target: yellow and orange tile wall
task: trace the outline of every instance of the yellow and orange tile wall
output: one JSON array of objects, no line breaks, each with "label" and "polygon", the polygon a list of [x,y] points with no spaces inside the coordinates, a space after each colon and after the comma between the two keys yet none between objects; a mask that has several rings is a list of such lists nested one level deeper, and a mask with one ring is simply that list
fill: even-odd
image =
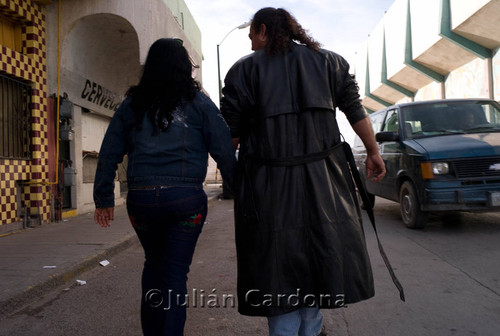
[{"label": "yellow and orange tile wall", "polygon": [[[40,215],[43,223],[50,220],[50,192],[48,162],[47,88],[46,35],[46,21],[43,7],[31,0],[0,0],[0,15],[12,21],[21,25],[21,53],[5,45],[0,45],[0,72],[30,83],[32,87],[31,120],[31,158],[27,160],[0,159],[0,225],[8,224],[12,222],[21,220],[18,201],[27,208],[31,215]],[[24,181],[20,185],[19,181]]]}]

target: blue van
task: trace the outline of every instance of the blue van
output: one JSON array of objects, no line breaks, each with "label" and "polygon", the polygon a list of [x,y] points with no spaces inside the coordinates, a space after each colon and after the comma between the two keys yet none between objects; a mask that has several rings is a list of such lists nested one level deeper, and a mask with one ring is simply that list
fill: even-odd
[{"label": "blue van", "polygon": [[[500,106],[495,100],[481,99],[454,99],[416,102],[393,105],[370,115],[370,117],[382,157],[386,165],[387,173],[382,182],[374,183],[364,179],[372,207],[376,196],[399,202],[402,220],[408,228],[422,228],[426,225],[429,212],[440,211],[500,211]],[[366,152],[361,140],[357,137],[353,147],[353,151],[358,169],[364,178]]]}]

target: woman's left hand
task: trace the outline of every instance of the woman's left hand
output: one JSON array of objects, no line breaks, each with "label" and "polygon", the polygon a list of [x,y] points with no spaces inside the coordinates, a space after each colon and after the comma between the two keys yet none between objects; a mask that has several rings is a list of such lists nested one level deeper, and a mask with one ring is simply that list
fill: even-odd
[{"label": "woman's left hand", "polygon": [[105,208],[96,208],[94,215],[94,219],[96,223],[100,225],[102,227],[110,227],[112,219],[113,221],[114,219],[114,207],[109,207]]}]

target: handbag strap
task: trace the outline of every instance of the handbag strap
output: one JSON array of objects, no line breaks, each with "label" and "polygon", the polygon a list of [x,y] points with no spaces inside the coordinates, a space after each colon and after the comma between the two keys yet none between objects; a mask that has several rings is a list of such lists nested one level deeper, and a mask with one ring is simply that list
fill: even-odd
[{"label": "handbag strap", "polygon": [[396,276],[380,241],[376,227],[374,214],[365,188],[362,182],[359,172],[357,168],[351,148],[347,142],[343,142],[344,146],[345,154],[350,167],[351,173],[357,187],[362,200],[365,205],[366,211],[373,227],[377,241],[379,250],[383,260],[388,270],[393,282],[398,290],[402,301],[405,301],[404,289]]}]

